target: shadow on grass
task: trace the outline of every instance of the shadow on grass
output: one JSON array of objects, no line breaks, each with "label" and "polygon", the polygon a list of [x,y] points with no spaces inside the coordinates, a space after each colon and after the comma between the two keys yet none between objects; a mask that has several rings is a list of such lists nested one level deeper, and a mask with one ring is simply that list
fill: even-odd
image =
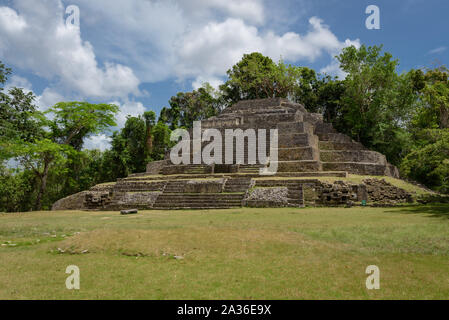
[{"label": "shadow on grass", "polygon": [[397,212],[405,214],[428,214],[430,218],[431,217],[438,218],[444,218],[449,219],[449,204],[431,204],[427,205],[420,205],[404,207],[399,210],[391,211],[387,211],[390,212]]}]

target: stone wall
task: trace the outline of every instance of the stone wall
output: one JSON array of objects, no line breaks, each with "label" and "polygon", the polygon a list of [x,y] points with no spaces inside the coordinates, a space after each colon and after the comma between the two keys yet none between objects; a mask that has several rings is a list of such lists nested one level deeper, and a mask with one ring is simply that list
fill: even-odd
[{"label": "stone wall", "polygon": [[362,181],[366,185],[366,189],[368,196],[368,201],[372,202],[383,203],[392,203],[390,204],[413,202],[413,198],[411,194],[402,189],[392,185],[383,179],[366,179]]},{"label": "stone wall", "polygon": [[157,175],[155,174],[160,174],[163,167],[169,165],[171,161],[167,160],[162,160],[160,161],[154,161],[147,164],[146,169],[146,173],[148,174],[152,174]]},{"label": "stone wall", "polygon": [[90,192],[88,191],[84,191],[77,193],[67,197],[61,199],[55,202],[52,207],[52,210],[83,210],[88,209],[84,206],[84,202],[85,196]]},{"label": "stone wall", "polygon": [[254,207],[284,207],[288,206],[288,187],[272,187],[270,188],[253,188],[248,192],[243,201],[243,206]]},{"label": "stone wall", "polygon": [[158,191],[148,192],[125,192],[118,198],[114,204],[114,206],[119,206],[125,208],[151,208],[159,195],[162,193]]}]

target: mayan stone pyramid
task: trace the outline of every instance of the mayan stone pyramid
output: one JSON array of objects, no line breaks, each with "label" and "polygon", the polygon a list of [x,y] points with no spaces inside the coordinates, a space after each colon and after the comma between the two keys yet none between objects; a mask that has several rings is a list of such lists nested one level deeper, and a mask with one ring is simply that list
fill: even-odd
[{"label": "mayan stone pyramid", "polygon": [[[346,135],[336,132],[331,124],[323,122],[321,115],[307,112],[303,105],[291,102],[286,99],[279,98],[241,101],[234,105],[225,109],[220,115],[201,121],[202,131],[210,128],[219,129],[224,137],[226,129],[267,129],[267,135],[266,140],[268,144],[266,148],[268,157],[269,141],[269,129],[278,129],[278,172],[310,172],[333,171],[345,171],[349,173],[365,175],[380,175],[398,177],[398,170],[387,162],[385,156],[377,152],[368,150],[361,144],[354,141]],[[212,173],[212,169],[205,166],[177,166],[169,165],[164,167],[161,173],[165,174],[182,173]],[[239,154],[239,150],[233,146],[234,164],[239,157],[244,165],[233,169],[239,172],[258,171],[248,165],[248,141],[246,138],[243,154]],[[217,173],[222,170],[228,171],[229,169],[220,167],[213,171]],[[223,160],[225,151],[230,147],[223,144]]]},{"label": "mayan stone pyramid", "polygon": [[[323,122],[321,114],[309,113],[302,104],[293,103],[283,98],[241,101],[227,108],[217,116],[201,121],[201,131],[208,129],[216,129],[224,135],[227,129],[266,129],[266,141],[270,142],[270,129],[278,129],[277,160],[269,158],[268,163],[249,163],[253,152],[248,154],[248,140],[244,139],[244,148],[236,148],[234,144],[227,145],[223,138],[222,159],[231,147],[232,163],[190,163],[173,164],[168,153],[165,160],[148,163],[146,172],[131,175],[114,183],[101,184],[88,190],[60,200],[54,204],[53,209],[82,209],[113,210],[137,208],[142,209],[222,208],[246,206],[267,207],[317,205],[359,203],[365,203],[371,201],[388,201],[401,202],[410,201],[410,195],[402,190],[391,185],[384,180],[368,179],[360,183],[350,183],[337,180],[352,175],[399,177],[398,169],[387,162],[385,156],[377,152],[368,150],[363,145],[336,131],[331,124]],[[266,167],[275,160],[277,169],[275,175],[265,176],[260,174],[261,168]],[[335,177],[334,183],[325,182],[322,177]],[[191,161],[195,158],[193,150],[189,156]],[[194,139],[189,142],[194,151]],[[270,145],[264,152],[269,156]],[[206,144],[200,142],[201,148]]]}]

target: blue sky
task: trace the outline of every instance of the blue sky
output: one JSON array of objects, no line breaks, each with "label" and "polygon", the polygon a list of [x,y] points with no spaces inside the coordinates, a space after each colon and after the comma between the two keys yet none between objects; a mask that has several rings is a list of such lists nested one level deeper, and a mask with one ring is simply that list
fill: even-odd
[{"label": "blue sky", "polygon": [[[277,61],[281,57],[289,63],[311,67],[318,71],[341,74],[333,57],[346,45],[384,45],[384,49],[400,60],[399,71],[423,67],[431,67],[436,63],[449,65],[448,18],[449,2],[441,0],[392,0],[388,1],[340,0],[294,0],[276,1],[252,0],[200,0],[170,1],[131,0],[123,1],[99,0],[14,0],[10,1],[0,0],[0,60],[13,68],[14,72],[7,86],[20,86],[35,93],[39,107],[44,110],[58,101],[83,100],[94,102],[114,102],[121,107],[117,123],[122,126],[128,114],[137,115],[146,110],[159,111],[178,91],[189,91],[207,81],[216,86],[225,79],[226,70],[239,60],[244,53],[259,51]],[[380,10],[380,30],[368,30],[365,26],[367,5],[377,5]],[[80,21],[79,27],[67,23],[66,8],[71,5],[78,6]],[[107,136],[102,135],[89,139],[86,147],[107,147]]]}]

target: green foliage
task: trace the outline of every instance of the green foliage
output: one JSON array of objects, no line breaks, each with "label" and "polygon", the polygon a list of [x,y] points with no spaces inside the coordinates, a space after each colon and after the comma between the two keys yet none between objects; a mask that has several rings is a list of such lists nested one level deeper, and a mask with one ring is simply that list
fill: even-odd
[{"label": "green foliage", "polygon": [[166,154],[174,144],[170,139],[171,130],[167,125],[161,122],[158,122],[153,129],[152,132],[154,139],[153,149],[150,156],[151,160],[156,161],[164,159]]},{"label": "green foliage", "polygon": [[341,65],[342,70],[348,73],[344,81],[344,92],[340,100],[341,112],[333,122],[338,130],[349,135],[369,148],[376,150],[386,155],[388,160],[394,164],[398,164],[407,151],[407,134],[403,124],[413,109],[413,103],[416,99],[416,94],[413,87],[412,74],[398,75],[396,71],[398,61],[393,59],[390,53],[381,54],[382,47],[367,47],[363,45],[358,49],[353,46],[345,48],[337,58]]},{"label": "green foliage", "polygon": [[205,85],[197,90],[193,90],[192,92],[180,92],[175,96],[171,97],[169,101],[170,109],[162,109],[160,119],[168,125],[173,130],[179,127],[188,128],[192,127],[194,121],[205,119],[217,115],[220,110],[220,99],[214,97],[215,92],[211,86],[206,83]]},{"label": "green foliage", "polygon": [[449,71],[445,66],[433,69],[428,69],[424,75],[421,71],[419,82],[421,82],[420,88],[422,104],[421,108],[418,109],[413,120],[413,126],[416,128],[436,128],[445,129],[449,128]]},{"label": "green foliage", "polygon": [[11,147],[18,141],[31,142],[35,139],[39,138],[43,136],[43,132],[40,126],[42,119],[42,114],[39,113],[33,103],[35,98],[32,93],[25,93],[21,88],[11,88],[8,93],[3,92],[3,84],[7,81],[7,76],[11,73],[11,69],[7,68],[0,62],[0,160],[5,160],[10,158],[15,155],[11,151]]},{"label": "green foliage", "polygon": [[116,125],[115,120],[115,115],[119,110],[118,106],[111,104],[93,104],[86,102],[80,102],[74,101],[72,102],[60,102],[47,110],[46,114],[53,114],[55,119],[47,121],[52,131],[52,138],[59,143],[64,144],[70,144],[79,151],[82,146],[83,140],[87,135],[96,134],[105,130],[109,127]]},{"label": "green foliage", "polygon": [[222,92],[223,102],[227,105],[237,102],[241,100],[279,97],[286,98],[294,94],[300,80],[304,75],[303,68],[285,64],[281,59],[277,65],[269,58],[257,52],[249,54],[244,54],[242,59],[231,68],[227,72],[229,79],[219,88]]},{"label": "green foliage", "polygon": [[146,169],[146,164],[151,161],[163,160],[166,153],[173,144],[170,140],[170,135],[171,131],[167,124],[162,121],[161,116],[156,124],[154,111],[144,112],[143,116],[133,117],[128,117],[124,127],[119,131],[114,132],[112,136],[111,149],[102,153],[101,159],[99,180],[103,182],[110,181],[114,181],[115,179],[125,177],[132,173],[144,172]]},{"label": "green foliage", "polygon": [[127,151],[130,156],[127,160],[127,165],[130,172],[142,172],[145,170],[146,162],[146,144],[145,146],[147,132],[146,127],[146,123],[142,116],[136,117],[128,117],[124,127],[121,131],[121,137],[124,141]]},{"label": "green foliage", "polygon": [[0,211],[6,212],[25,211],[31,208],[24,206],[24,200],[31,190],[32,186],[29,182],[26,172],[21,171],[12,169],[7,169],[4,165],[0,165]]},{"label": "green foliage", "polygon": [[227,82],[220,87],[221,90],[229,103],[234,103],[240,100],[265,98],[269,97],[268,89],[265,85],[270,78],[272,73],[275,68],[275,63],[269,58],[257,52],[254,52],[250,54],[244,54],[242,60],[237,63],[230,69],[226,72],[229,78]]},{"label": "green foliage", "polygon": [[449,129],[435,129],[433,130],[426,130],[427,137],[427,141],[426,145],[415,149],[405,157],[401,165],[401,171],[407,176],[426,185],[427,186],[443,193],[449,193]]},{"label": "green foliage", "polygon": [[305,67],[299,67],[299,76],[292,97],[293,101],[300,103],[302,103],[309,112],[318,113],[322,113],[325,119],[329,122],[335,122],[335,120],[341,112],[340,101],[345,89],[344,82],[327,75],[319,75],[312,69]]}]

